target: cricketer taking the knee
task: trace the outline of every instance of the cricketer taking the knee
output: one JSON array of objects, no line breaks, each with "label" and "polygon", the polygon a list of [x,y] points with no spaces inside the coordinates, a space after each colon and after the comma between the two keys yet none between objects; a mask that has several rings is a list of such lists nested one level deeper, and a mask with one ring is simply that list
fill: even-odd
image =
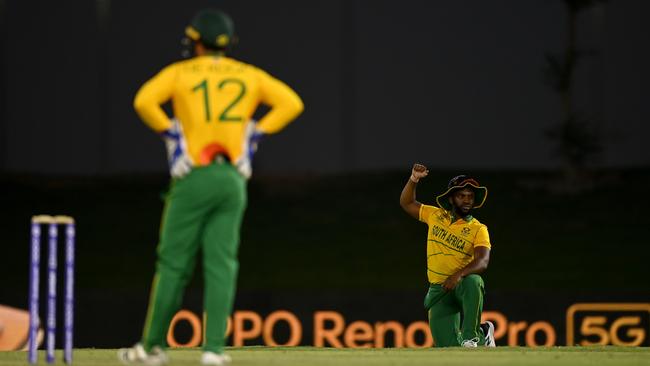
[{"label": "cricketer taking the knee", "polygon": [[430,328],[436,347],[460,346],[467,347],[487,346],[494,347],[494,325],[490,322],[480,324],[483,305],[484,283],[480,275],[488,266],[491,246],[487,227],[471,215],[471,211],[482,206],[486,199],[488,189],[482,186],[473,178],[463,175],[452,178],[448,185],[447,190],[436,198],[438,207],[422,204],[416,200],[416,184],[429,174],[427,168],[420,164],[414,164],[410,178],[401,192],[400,205],[411,216],[428,225],[427,252],[427,267],[430,286],[424,301],[424,307],[428,311]]},{"label": "cricketer taking the knee", "polygon": [[[172,180],[162,219],[157,264],[142,338],[136,346],[120,350],[117,357],[126,364],[162,365],[168,361],[164,351],[170,322],[181,305],[183,292],[193,273],[198,251],[203,254],[205,332],[202,360],[203,365],[223,365],[231,361],[223,352],[227,319],[232,310],[238,267],[237,257],[240,229],[247,201],[246,181],[251,175],[251,159],[260,135],[274,133],[282,129],[303,111],[303,102],[289,86],[256,67],[225,56],[234,39],[233,21],[224,13],[217,10],[203,10],[196,15],[185,31],[195,56],[166,67],[142,86],[135,97],[134,106],[141,119],[165,141]],[[251,118],[260,104],[268,106],[269,110],[257,124]],[[171,120],[160,106],[172,101],[175,118]]]}]

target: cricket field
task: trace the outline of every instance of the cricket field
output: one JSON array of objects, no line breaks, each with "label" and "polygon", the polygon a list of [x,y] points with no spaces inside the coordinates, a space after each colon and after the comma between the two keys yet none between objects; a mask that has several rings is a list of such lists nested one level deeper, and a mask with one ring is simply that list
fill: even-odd
[{"label": "cricket field", "polygon": [[[510,365],[514,366],[529,365],[577,366],[582,365],[610,365],[615,366],[650,365],[650,348],[644,347],[563,347],[541,348],[509,347],[466,349],[457,348],[441,349],[430,348],[424,349],[402,348],[367,349],[345,349],[302,347],[246,347],[228,348],[227,352],[233,357],[233,366],[350,366],[445,365],[478,365],[482,366],[499,365]],[[79,349],[75,351],[73,365],[81,366],[110,365],[121,365],[116,358],[116,349]],[[169,351],[170,365],[198,365],[201,353],[200,349],[176,349]],[[0,352],[0,366],[17,365],[27,365],[25,352]],[[42,350],[39,364],[45,364]],[[56,364],[63,365],[60,353]]]}]

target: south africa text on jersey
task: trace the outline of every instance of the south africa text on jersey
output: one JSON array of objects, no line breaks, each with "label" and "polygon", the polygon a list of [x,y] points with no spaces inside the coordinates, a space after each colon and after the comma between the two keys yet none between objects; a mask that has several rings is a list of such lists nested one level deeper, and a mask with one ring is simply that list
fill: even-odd
[{"label": "south africa text on jersey", "polygon": [[466,243],[466,241],[451,233],[447,231],[447,230],[436,225],[432,225],[431,228],[431,236],[442,241],[443,241],[452,247],[457,249],[463,251]]}]

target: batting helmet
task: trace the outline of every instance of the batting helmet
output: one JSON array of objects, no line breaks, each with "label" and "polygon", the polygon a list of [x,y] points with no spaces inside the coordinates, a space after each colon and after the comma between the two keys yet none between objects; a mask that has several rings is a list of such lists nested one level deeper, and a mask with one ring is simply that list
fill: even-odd
[{"label": "batting helmet", "polygon": [[488,191],[486,187],[480,185],[476,179],[466,175],[460,175],[453,178],[449,181],[447,190],[443,193],[435,198],[439,207],[443,208],[450,211],[452,208],[448,198],[455,191],[465,188],[469,186],[475,192],[475,199],[473,208],[480,208],[484,203],[486,199]]},{"label": "batting helmet", "polygon": [[223,49],[227,47],[233,43],[234,35],[234,24],[231,18],[225,13],[221,11],[213,9],[205,9],[198,12],[191,21],[190,25],[186,27],[185,32],[186,36],[195,42],[199,41],[206,46],[210,48]]}]

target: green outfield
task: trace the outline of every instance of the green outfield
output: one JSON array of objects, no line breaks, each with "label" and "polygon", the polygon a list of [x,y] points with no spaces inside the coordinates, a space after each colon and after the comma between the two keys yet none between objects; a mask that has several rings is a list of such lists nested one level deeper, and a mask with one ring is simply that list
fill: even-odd
[{"label": "green outfield", "polygon": [[[650,365],[650,348],[610,347],[564,347],[542,348],[502,347],[491,349],[482,348],[476,349],[415,349],[409,348],[393,349],[343,349],[300,347],[244,347],[228,349],[228,353],[233,356],[233,366],[275,365],[288,366],[339,366],[354,365],[387,366],[406,365],[410,366],[425,365],[476,365],[480,366],[499,365],[551,365],[556,366],[565,365],[569,366],[582,365],[614,365],[618,366],[639,365]],[[81,349],[75,351],[73,364],[78,366],[105,365],[121,365],[115,358],[116,351],[111,349]],[[171,365],[197,365],[201,351],[197,349],[170,350]],[[26,354],[22,352],[0,352],[0,366],[26,364]],[[60,360],[56,364],[64,364]]]}]

